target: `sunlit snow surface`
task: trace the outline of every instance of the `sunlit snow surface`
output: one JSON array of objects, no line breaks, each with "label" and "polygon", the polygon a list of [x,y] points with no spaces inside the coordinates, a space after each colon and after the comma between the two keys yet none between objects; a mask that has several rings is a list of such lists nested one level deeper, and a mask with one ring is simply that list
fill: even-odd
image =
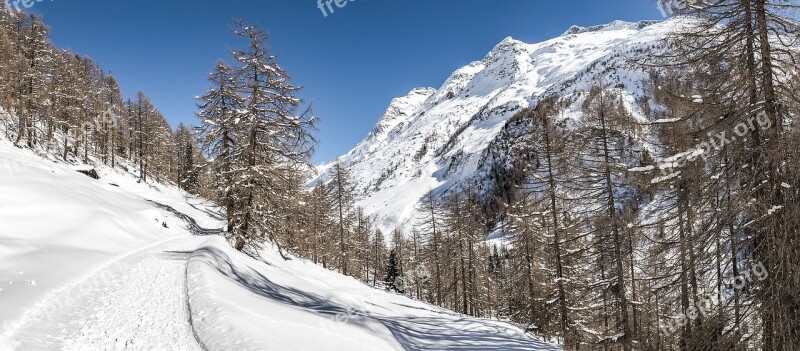
[{"label": "sunlit snow surface", "polygon": [[261,253],[268,264],[237,254],[220,237],[209,240],[189,261],[189,292],[195,326],[202,342],[211,349],[296,350],[559,350],[556,346],[537,341],[524,334],[521,329],[503,322],[467,317],[401,296],[374,289],[355,280],[324,269],[304,260],[285,261],[273,250],[265,250]]},{"label": "sunlit snow surface", "polygon": [[233,251],[214,229],[222,225],[214,208],[198,199],[190,197],[172,186],[139,184],[134,174],[99,166],[100,180],[93,180],[75,171],[76,167],[47,160],[0,140],[0,321],[0,350],[353,350],[557,350],[555,346],[532,339],[515,326],[503,322],[471,318],[373,288],[300,259],[285,261],[270,246],[261,251],[261,261]]},{"label": "sunlit snow surface", "polygon": [[[219,226],[210,208],[198,199],[186,197],[184,193],[171,186],[138,184],[135,176],[118,169],[97,167],[101,180],[94,180],[76,171],[79,167],[56,163],[15,147],[0,137],[0,290],[0,350],[10,348],[12,342],[20,349],[68,349],[66,342],[101,341],[94,349],[105,349],[116,342],[148,340],[147,333],[161,329],[163,333],[172,332],[166,320],[163,325],[128,325],[125,330],[117,323],[127,321],[143,323],[170,304],[163,300],[166,292],[144,289],[154,281],[169,279],[168,286],[182,291],[185,285],[175,280],[184,276],[181,264],[175,270],[161,264],[157,267],[151,266],[161,261],[150,254],[159,253],[156,249],[190,235],[189,225],[177,214],[182,213],[190,216],[198,227],[214,228]],[[76,324],[93,321],[104,324],[105,330],[91,330],[97,326]],[[131,330],[142,331],[139,339],[132,333],[124,335]],[[173,304],[178,312],[186,304]],[[137,313],[155,312],[149,316],[142,316]],[[150,303],[153,311],[148,311],[146,303]],[[120,310],[126,306],[134,310]],[[80,344],[71,349],[81,349]],[[130,338],[118,341],[114,338]]]}]

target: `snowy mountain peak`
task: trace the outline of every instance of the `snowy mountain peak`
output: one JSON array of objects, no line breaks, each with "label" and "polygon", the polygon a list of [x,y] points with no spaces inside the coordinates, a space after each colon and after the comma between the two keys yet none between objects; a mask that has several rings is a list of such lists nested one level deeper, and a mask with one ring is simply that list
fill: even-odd
[{"label": "snowy mountain peak", "polygon": [[385,112],[371,132],[367,137],[368,141],[376,142],[384,139],[389,132],[399,125],[404,123],[428,98],[436,92],[436,89],[427,87],[429,88],[417,88],[413,89],[405,96],[393,99]]},{"label": "snowy mountain peak", "polygon": [[527,45],[527,44],[521,41],[517,40],[510,36],[505,37],[500,43],[498,43],[492,51],[496,51],[499,48],[511,47],[521,45]]},{"label": "snowy mountain peak", "polygon": [[437,89],[430,87],[419,87],[411,90],[408,95],[425,95],[429,96],[434,93]]},{"label": "snowy mountain peak", "polygon": [[[418,216],[415,209],[418,202],[429,190],[440,196],[471,182],[485,190],[492,186],[490,176],[493,165],[491,150],[493,144],[509,144],[502,139],[506,122],[520,110],[534,105],[544,97],[553,94],[573,98],[577,107],[583,94],[590,89],[595,77],[602,76],[610,85],[623,87],[626,101],[635,101],[642,93],[642,81],[647,75],[625,65],[626,57],[636,50],[648,50],[676,24],[672,19],[664,22],[629,22],[617,21],[601,26],[571,28],[568,35],[530,44],[508,37],[497,44],[481,59],[470,63],[454,71],[438,89],[426,88],[413,89],[408,95],[393,100],[371,133],[351,151],[338,159],[351,173],[359,205],[369,214],[377,217],[379,228],[386,232],[400,226],[408,230]],[[329,164],[318,167],[319,176],[308,184],[326,183]]]},{"label": "snowy mountain peak", "polygon": [[639,30],[649,26],[661,22],[652,20],[635,22],[631,22],[616,20],[606,24],[599,25],[588,27],[583,27],[575,25],[571,26],[567,31],[562,34],[562,36],[572,35],[590,32],[596,32],[620,30],[630,29],[635,30]]},{"label": "snowy mountain peak", "polygon": [[508,36],[499,43],[488,53],[484,59],[484,61],[488,61],[495,57],[500,56],[506,55],[512,52],[516,52],[518,53],[525,50],[525,49],[529,44],[523,42],[515,39],[510,36]]}]

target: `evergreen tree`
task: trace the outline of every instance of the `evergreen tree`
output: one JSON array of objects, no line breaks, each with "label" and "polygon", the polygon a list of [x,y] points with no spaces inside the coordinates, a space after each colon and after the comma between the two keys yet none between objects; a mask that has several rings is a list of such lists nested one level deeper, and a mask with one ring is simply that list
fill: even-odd
[{"label": "evergreen tree", "polygon": [[405,283],[401,271],[401,265],[397,256],[395,249],[392,249],[389,254],[388,261],[386,265],[386,274],[384,280],[384,286],[387,291],[393,291],[400,294],[405,294]]},{"label": "evergreen tree", "polygon": [[385,274],[386,265],[382,263],[387,261],[387,249],[384,234],[379,230],[374,230],[374,234],[371,243],[371,257],[370,261],[374,263],[372,270],[372,286],[376,286],[380,276]]}]

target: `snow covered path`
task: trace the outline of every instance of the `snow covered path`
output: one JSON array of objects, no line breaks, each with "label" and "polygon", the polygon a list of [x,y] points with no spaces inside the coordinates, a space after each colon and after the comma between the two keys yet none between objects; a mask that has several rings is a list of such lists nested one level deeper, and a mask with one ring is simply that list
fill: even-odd
[{"label": "snow covered path", "polygon": [[188,236],[169,240],[117,260],[98,271],[87,279],[68,288],[38,307],[31,313],[40,318],[28,318],[29,322],[22,324],[11,338],[19,350],[202,350],[195,338],[189,319],[186,290],[186,267],[189,256],[206,238]]},{"label": "snow covered path", "polygon": [[141,183],[130,172],[98,166],[101,180],[88,179],[68,165],[35,156],[0,139],[0,295],[0,350],[203,350],[299,350],[383,351],[388,350],[560,350],[555,346],[534,339],[515,326],[497,321],[469,318],[400,295],[388,293],[301,259],[285,261],[274,247],[265,245],[258,260],[235,251],[219,234],[224,222],[217,208],[202,199],[189,196],[172,185]]}]

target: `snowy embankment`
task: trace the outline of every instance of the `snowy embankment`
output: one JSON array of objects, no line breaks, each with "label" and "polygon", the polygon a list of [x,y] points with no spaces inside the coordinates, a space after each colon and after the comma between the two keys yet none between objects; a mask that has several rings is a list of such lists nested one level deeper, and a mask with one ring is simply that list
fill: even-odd
[{"label": "snowy embankment", "polygon": [[[66,341],[82,342],[79,337],[92,337],[97,340],[85,340],[84,349],[105,349],[97,341],[114,341],[101,328],[119,328],[102,318],[104,313],[126,313],[122,311],[103,311],[104,304],[115,300],[126,301],[128,297],[115,295],[112,289],[134,292],[133,288],[142,287],[144,296],[157,300],[159,291],[148,290],[151,281],[125,282],[117,278],[142,279],[171,279],[174,286],[176,278],[170,275],[147,277],[160,271],[150,269],[162,263],[148,261],[151,251],[171,241],[186,238],[200,229],[221,227],[211,207],[170,185],[136,183],[136,175],[117,168],[98,166],[99,180],[92,179],[76,171],[87,167],[70,165],[14,147],[6,140],[0,137],[0,349],[39,349],[51,345],[59,345],[47,349],[63,349]],[[103,327],[70,325],[75,319],[90,323],[93,317]],[[135,337],[120,329],[118,338]],[[117,322],[131,321],[131,316],[118,316]],[[158,324],[139,328],[158,330]],[[185,271],[185,263],[179,271],[181,280]]]},{"label": "snowy embankment", "polygon": [[322,268],[302,259],[283,260],[274,249],[267,248],[260,253],[264,262],[237,253],[221,237],[209,238],[189,259],[187,278],[191,316],[199,341],[211,350],[558,350],[558,347],[535,340],[525,335],[519,328],[503,322],[467,317],[398,295],[374,289],[353,279]]}]

